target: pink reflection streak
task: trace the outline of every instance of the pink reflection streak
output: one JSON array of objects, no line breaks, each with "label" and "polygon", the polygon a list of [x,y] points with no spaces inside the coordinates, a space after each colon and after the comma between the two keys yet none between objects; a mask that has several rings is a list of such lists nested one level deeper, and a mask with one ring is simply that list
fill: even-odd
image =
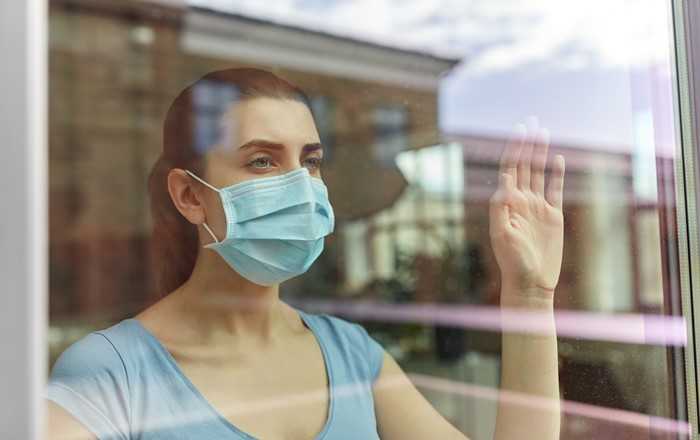
[{"label": "pink reflection streak", "polygon": [[[503,332],[542,333],[550,331],[546,314],[535,312],[494,307],[445,304],[391,304],[357,301],[337,301],[312,299],[302,300],[294,299],[290,303],[310,312],[335,314],[358,320],[386,322],[407,322],[459,327],[470,329]],[[578,339],[640,344],[685,347],[687,343],[686,324],[683,316],[674,316],[622,313],[613,314],[563,310],[556,310],[555,314],[556,330],[559,337]]]},{"label": "pink reflection streak", "polygon": [[[562,413],[573,416],[625,425],[646,428],[657,431],[685,434],[690,435],[691,427],[688,422],[652,416],[645,414],[570,401],[561,401]],[[545,409],[553,404],[551,399],[510,391],[499,390],[488,387],[417,374],[407,374],[416,387],[431,390],[444,392],[461,396],[498,401],[519,405],[535,406]]]}]

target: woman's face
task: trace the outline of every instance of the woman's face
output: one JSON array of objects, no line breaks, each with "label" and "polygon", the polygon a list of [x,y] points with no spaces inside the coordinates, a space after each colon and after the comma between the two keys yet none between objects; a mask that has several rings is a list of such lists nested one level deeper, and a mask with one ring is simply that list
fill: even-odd
[{"label": "woman's face", "polygon": [[320,178],[320,164],[323,153],[315,123],[308,108],[301,102],[268,98],[259,98],[235,104],[225,117],[222,138],[209,154],[206,161],[205,178],[214,187],[221,188],[253,179],[282,175],[306,166],[312,177]]},{"label": "woman's face", "polygon": [[[311,176],[321,179],[320,164],[323,153],[318,133],[310,111],[302,102],[265,98],[261,98],[236,103],[225,117],[222,138],[207,156],[203,178],[215,188],[222,188],[254,179],[282,175],[303,167],[307,168]],[[205,202],[206,221],[219,239],[223,239],[226,233],[226,221],[219,194],[203,187]]]}]

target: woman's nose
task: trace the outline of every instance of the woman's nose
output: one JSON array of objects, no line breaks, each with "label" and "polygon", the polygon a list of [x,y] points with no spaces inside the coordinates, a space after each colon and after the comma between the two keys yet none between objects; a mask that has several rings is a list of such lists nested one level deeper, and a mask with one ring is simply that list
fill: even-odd
[{"label": "woman's nose", "polygon": [[285,162],[282,166],[282,170],[285,174],[288,173],[299,170],[300,169],[305,167],[303,160],[301,160],[297,157],[295,158],[291,158],[285,161]]}]

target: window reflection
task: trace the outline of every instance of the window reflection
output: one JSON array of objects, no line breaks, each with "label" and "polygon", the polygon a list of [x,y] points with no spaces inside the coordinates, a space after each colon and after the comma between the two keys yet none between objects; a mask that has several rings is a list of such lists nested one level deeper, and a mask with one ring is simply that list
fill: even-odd
[{"label": "window reflection", "polygon": [[396,155],[407,149],[408,144],[407,139],[407,116],[406,112],[402,107],[387,105],[379,105],[374,108],[373,114],[374,124],[374,129],[376,134],[374,146],[374,157],[377,162],[393,167]]},{"label": "window reflection", "polygon": [[336,125],[335,121],[336,103],[333,99],[327,96],[319,95],[310,96],[312,110],[321,142],[324,150],[323,163],[328,165],[332,160],[334,150],[336,146]]},{"label": "window reflection", "polygon": [[[498,304],[498,270],[488,240],[488,199],[496,187],[498,157],[504,146],[506,128],[530,112],[539,113],[544,125],[552,124],[552,149],[567,156],[565,256],[557,298],[564,418],[562,438],[670,438],[687,430],[684,397],[683,350],[686,344],[678,281],[674,172],[679,147],[673,105],[675,85],[666,8],[648,0],[602,7],[591,4],[575,6],[588,22],[600,19],[601,33],[619,26],[622,31],[608,40],[629,63],[592,68],[598,40],[583,48],[564,39],[539,55],[526,52],[524,43],[502,44],[505,39],[543,39],[519,30],[530,20],[542,26],[572,14],[557,7],[538,17],[519,8],[498,14],[501,1],[488,10],[476,5],[450,5],[454,19],[429,25],[431,11],[420,12],[405,46],[396,47],[406,33],[380,36],[332,35],[335,13],[302,9],[278,20],[263,20],[254,8],[222,12],[214,1],[199,8],[143,2],[53,0],[50,4],[50,337],[52,358],[86,332],[130,316],[158,297],[147,254],[150,224],[145,188],[147,173],[159,152],[162,117],[173,95],[194,77],[217,68],[253,65],[272,70],[311,93],[318,129],[327,154],[323,171],[339,221],[336,233],[327,239],[325,252],[308,273],[283,285],[284,297],[310,311],[328,311],[363,323],[402,364],[431,402],[464,432],[476,439],[488,438],[493,427],[500,360],[500,323],[495,316]],[[463,43],[449,47],[451,53],[473,42],[474,60],[430,50],[437,27]],[[633,18],[611,24],[609,9],[642,11],[649,33],[625,47],[622,43],[639,34]],[[217,106],[231,91],[214,87],[200,90],[204,106]],[[492,24],[490,36],[477,38],[467,25],[479,21]],[[346,13],[373,17],[372,11],[347,8]],[[194,139],[196,145],[208,145],[209,139]],[[533,11],[547,10],[535,1]]]}]

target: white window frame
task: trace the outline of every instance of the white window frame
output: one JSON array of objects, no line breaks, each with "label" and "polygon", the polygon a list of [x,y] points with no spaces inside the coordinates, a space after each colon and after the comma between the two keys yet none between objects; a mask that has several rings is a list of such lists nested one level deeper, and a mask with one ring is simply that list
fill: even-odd
[{"label": "white window frame", "polygon": [[2,211],[0,218],[0,342],[0,439],[38,439],[42,437],[43,424],[41,394],[46,380],[47,272],[47,121],[47,2],[40,0],[3,0],[0,4],[0,59],[4,60],[0,75],[0,121],[2,169],[0,173],[0,204]]}]

